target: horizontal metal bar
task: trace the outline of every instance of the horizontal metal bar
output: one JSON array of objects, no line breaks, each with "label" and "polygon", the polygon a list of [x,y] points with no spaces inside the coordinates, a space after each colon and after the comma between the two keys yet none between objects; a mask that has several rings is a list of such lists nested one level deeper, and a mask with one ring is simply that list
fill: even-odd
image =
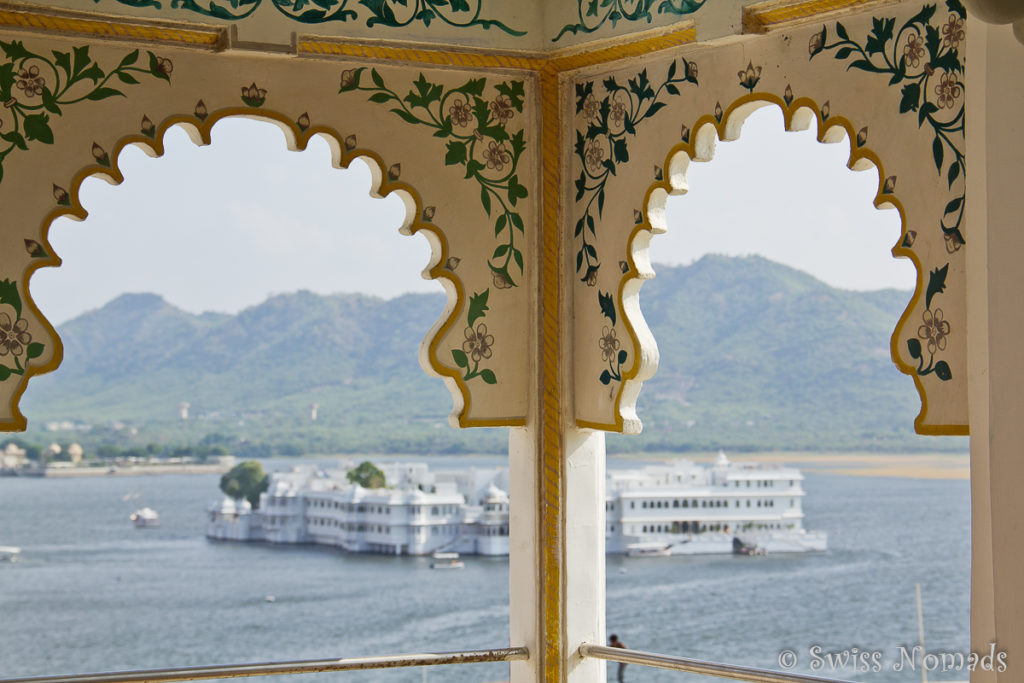
[{"label": "horizontal metal bar", "polygon": [[584,643],[579,648],[579,654],[583,657],[590,657],[630,664],[635,664],[688,672],[721,678],[760,683],[851,683],[841,680],[719,663],[634,650],[589,644]]},{"label": "horizontal metal bar", "polygon": [[145,670],[105,673],[0,679],[0,683],[146,683],[292,674],[299,674],[374,669],[527,660],[530,654],[525,646],[497,649],[417,654],[407,654],[350,658],[257,663]]}]

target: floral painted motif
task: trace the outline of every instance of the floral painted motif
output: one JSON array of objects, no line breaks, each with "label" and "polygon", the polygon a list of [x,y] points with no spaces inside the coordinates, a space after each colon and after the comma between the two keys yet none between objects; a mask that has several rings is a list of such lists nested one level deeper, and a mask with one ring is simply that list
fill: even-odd
[{"label": "floral painted motif", "polygon": [[134,86],[140,82],[137,75],[146,75],[169,81],[173,67],[170,61],[149,52],[148,66],[137,66],[141,52],[137,49],[125,55],[113,70],[106,71],[89,56],[89,46],[76,47],[70,52],[53,51],[51,57],[34,53],[25,48],[21,41],[0,42],[6,61],[0,65],[0,102],[4,103],[0,115],[0,139],[7,143],[5,148],[0,142],[0,181],[3,175],[3,160],[16,149],[28,150],[30,143],[53,144],[54,136],[50,124],[50,116],[61,116],[65,107],[85,101],[97,101],[125,94],[121,90],[111,86],[111,82]]},{"label": "floral painted motif", "polygon": [[[654,19],[651,10],[656,0],[578,0],[578,23],[565,25],[551,42],[556,42],[568,33],[592,33],[602,27],[608,21],[614,28],[619,21],[632,22],[643,20],[649,23]],[[705,4],[706,0],[661,0],[657,8],[658,14],[667,14],[681,16],[693,13]]]},{"label": "floral painted motif", "polygon": [[[10,280],[2,280],[0,284],[0,382],[6,381],[13,375],[24,375],[27,362],[42,355],[45,347],[42,343],[32,341],[32,337],[28,330],[28,322],[21,317],[22,309],[22,301],[15,283]],[[13,317],[9,314],[8,310],[13,311]]]},{"label": "floral painted motif", "polygon": [[[945,281],[948,273],[949,263],[930,272],[926,294],[926,307],[922,314],[922,323],[918,329],[917,336],[906,341],[910,356],[918,363],[917,374],[923,376],[934,373],[940,380],[947,381],[952,378],[952,372],[947,362],[943,360],[936,360],[936,355],[946,349],[947,339],[952,330],[949,322],[945,320],[942,308],[932,307],[933,298],[945,291]],[[927,343],[922,348],[922,341]],[[924,358],[927,351],[928,360]]]},{"label": "floral painted motif", "polygon": [[748,90],[748,92],[752,92],[757,83],[759,82],[762,70],[762,66],[754,67],[751,61],[748,64],[745,70],[740,70],[738,74],[740,85]]},{"label": "floral painted motif", "polygon": [[480,367],[480,363],[491,358],[493,354],[494,336],[488,333],[486,323],[476,321],[484,318],[488,309],[487,302],[489,295],[489,289],[484,292],[473,294],[470,298],[467,316],[467,325],[464,331],[465,340],[462,344],[461,349],[452,349],[451,352],[456,365],[464,370],[463,380],[468,381],[479,376],[486,384],[497,384],[497,378],[492,370]]},{"label": "floral painted motif", "polygon": [[[669,65],[666,79],[654,90],[645,69],[623,86],[613,77],[606,78],[599,86],[593,81],[576,85],[576,114],[582,114],[582,129],[577,130],[574,152],[582,168],[575,182],[576,202],[585,201],[583,213],[575,225],[574,236],[579,242],[576,260],[576,269],[581,281],[596,286],[600,260],[592,238],[596,236],[596,217],[601,218],[605,201],[605,186],[610,176],[616,175],[617,165],[629,161],[628,139],[636,134],[636,127],[666,106],[662,95],[679,96],[678,84],[688,82],[697,85],[697,64],[681,58]],[[601,97],[594,93],[599,88],[604,91]]]},{"label": "floral painted motif", "polygon": [[614,299],[611,293],[606,294],[598,291],[598,300],[603,316],[609,319],[610,324],[602,327],[601,335],[597,341],[602,354],[602,360],[608,364],[608,368],[603,370],[598,380],[606,386],[613,381],[622,381],[622,366],[628,358],[628,351],[620,349],[620,342],[617,337],[615,327],[617,318]]},{"label": "floral painted motif", "polygon": [[[916,112],[919,126],[928,124],[934,133],[932,152],[937,172],[944,176],[950,189],[958,179],[964,180],[966,172],[964,153],[964,64],[958,49],[964,39],[965,10],[960,0],[945,0],[949,13],[944,23],[932,24],[937,5],[926,5],[897,30],[895,18],[874,18],[872,30],[862,44],[850,37],[845,27],[838,21],[835,25],[836,41],[830,44],[826,27],[811,37],[808,48],[812,59],[821,52],[834,50],[835,59],[844,60],[855,56],[847,68],[888,75],[890,85],[902,84],[899,110],[901,114]],[[940,226],[951,254],[966,242],[961,229],[965,213],[965,193],[962,184],[959,193],[946,204]]]},{"label": "floral painted motif", "polygon": [[[308,24],[318,24],[336,21],[345,22],[359,19],[361,12],[366,18],[366,25],[370,27],[377,25],[403,27],[419,21],[427,28],[434,20],[458,28],[477,26],[486,30],[493,27],[515,36],[525,35],[525,31],[517,31],[496,20],[481,18],[484,0],[370,0],[357,0],[365,9],[349,7],[351,0],[268,0],[270,4],[281,14],[297,22]],[[200,15],[224,20],[237,21],[250,16],[263,4],[263,0],[171,0],[170,8],[193,12]],[[163,9],[164,0],[114,0],[121,4],[133,7]]]},{"label": "floral painted motif", "polygon": [[446,89],[443,85],[431,83],[421,74],[404,97],[387,87],[382,76],[374,68],[369,71],[371,84],[363,84],[367,68],[345,70],[340,77],[340,92],[363,91],[371,93],[369,100],[376,103],[393,103],[391,111],[408,123],[426,126],[434,130],[434,136],[447,140],[446,166],[461,165],[465,170],[465,179],[473,179],[480,187],[480,202],[489,216],[495,216],[494,234],[500,241],[488,261],[495,287],[501,289],[517,286],[516,279],[524,273],[523,253],[516,238],[524,233],[524,221],[517,209],[518,201],[528,196],[528,189],[518,180],[518,164],[526,146],[523,129],[510,133],[509,124],[523,111],[524,89],[522,80],[497,83],[489,99],[485,98],[487,84],[484,78],[472,79],[459,87]]},{"label": "floral painted motif", "polygon": [[254,81],[249,87],[241,86],[241,99],[247,106],[254,107],[260,107],[265,103],[267,94],[267,89],[259,88]]}]

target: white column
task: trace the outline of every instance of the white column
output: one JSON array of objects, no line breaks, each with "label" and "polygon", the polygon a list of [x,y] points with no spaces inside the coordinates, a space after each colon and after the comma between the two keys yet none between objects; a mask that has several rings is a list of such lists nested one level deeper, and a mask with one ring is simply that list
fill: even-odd
[{"label": "white column", "polygon": [[[592,683],[605,680],[607,665],[603,660],[579,658],[578,649],[581,643],[605,644],[605,437],[603,432],[566,428],[564,435],[561,567],[563,571],[563,601],[558,610],[566,660],[562,666],[566,683]],[[511,663],[511,683],[537,683],[548,679],[539,667],[544,619],[549,619],[540,591],[544,571],[538,528],[541,515],[559,513],[545,508],[540,499],[537,441],[531,428],[517,428],[510,431],[509,451],[510,483],[510,645],[525,645],[531,652],[531,660]]]},{"label": "white column", "polygon": [[970,406],[972,525],[971,651],[988,655],[991,642],[1010,655],[1006,673],[990,672],[978,667],[971,676],[972,682],[1019,681],[1024,670],[1024,584],[1021,567],[1024,562],[1024,427],[1024,271],[1024,195],[1020,185],[1024,170],[1024,47],[1015,41],[1009,26],[990,26],[973,19],[968,22],[966,139],[968,233],[967,237],[969,402]]},{"label": "white column", "polygon": [[565,499],[565,629],[568,658],[566,683],[593,683],[606,681],[607,661],[579,658],[578,649],[582,643],[605,645],[606,586],[605,533],[605,432],[569,429],[566,434],[564,481]]},{"label": "white column", "polygon": [[510,646],[526,646],[531,655],[528,661],[513,661],[510,665],[510,683],[537,683],[542,680],[538,654],[542,645],[539,639],[540,625],[539,609],[540,601],[540,556],[537,542],[539,489],[537,480],[538,458],[534,428],[510,428],[509,441],[510,506],[509,515]]}]

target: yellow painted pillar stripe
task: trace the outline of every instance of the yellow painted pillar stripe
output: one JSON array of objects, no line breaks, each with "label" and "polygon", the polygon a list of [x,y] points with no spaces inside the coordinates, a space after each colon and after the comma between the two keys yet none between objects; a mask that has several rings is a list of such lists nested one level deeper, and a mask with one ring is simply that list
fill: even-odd
[{"label": "yellow painted pillar stripe", "polygon": [[562,455],[562,421],[561,351],[563,331],[561,285],[563,238],[559,223],[561,199],[561,136],[559,75],[555,69],[546,68],[541,71],[542,129],[542,208],[539,285],[540,332],[538,342],[538,384],[540,396],[537,437],[538,441],[538,544],[540,597],[539,632],[542,643],[540,668],[547,683],[560,683],[564,678],[565,641],[564,634],[564,527]]}]

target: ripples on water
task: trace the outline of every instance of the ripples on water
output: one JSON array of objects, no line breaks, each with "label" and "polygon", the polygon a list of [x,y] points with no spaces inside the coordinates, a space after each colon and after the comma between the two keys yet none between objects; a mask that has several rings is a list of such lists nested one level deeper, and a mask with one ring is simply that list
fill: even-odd
[{"label": "ripples on water", "polygon": [[[0,545],[22,546],[22,563],[0,565],[0,677],[492,647],[508,645],[508,564],[505,558],[467,558],[465,571],[430,571],[429,559],[349,555],[332,549],[206,542],[204,506],[217,497],[217,475],[77,479],[0,479]],[[967,482],[848,477],[807,473],[806,527],[828,531],[830,550],[822,554],[756,557],[608,558],[608,628],[632,648],[775,669],[782,649],[795,650],[805,673],[811,645],[835,652],[853,647],[882,652],[887,670],[898,657],[898,647],[917,643],[914,583],[922,583],[927,651],[967,652],[969,615],[969,499]],[[352,683],[370,681],[475,683],[507,679],[507,664],[294,676],[275,680]],[[815,673],[867,681],[918,681],[921,673],[825,671]],[[711,680],[630,665],[627,681]],[[160,528],[134,530],[127,515],[145,503],[161,512]],[[928,680],[966,679],[968,675],[932,672]],[[124,502],[124,494],[139,490],[142,498]]]}]

